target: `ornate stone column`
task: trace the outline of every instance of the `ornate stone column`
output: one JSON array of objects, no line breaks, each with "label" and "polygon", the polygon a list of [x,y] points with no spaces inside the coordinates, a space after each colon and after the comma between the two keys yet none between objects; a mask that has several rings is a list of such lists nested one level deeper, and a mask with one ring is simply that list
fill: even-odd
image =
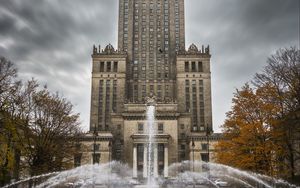
[{"label": "ornate stone column", "polygon": [[168,176],[168,147],[165,143],[164,148],[164,177],[167,178]]},{"label": "ornate stone column", "polygon": [[133,146],[133,178],[137,178],[137,146],[135,143]]},{"label": "ornate stone column", "polygon": [[143,163],[143,177],[146,178],[147,176],[147,159],[148,157],[147,152],[148,154],[147,149],[147,145],[148,144],[144,143],[144,153],[143,160],[144,158]]},{"label": "ornate stone column", "polygon": [[158,177],[158,145],[156,144],[154,144],[154,170],[153,168],[154,172],[154,177]]}]

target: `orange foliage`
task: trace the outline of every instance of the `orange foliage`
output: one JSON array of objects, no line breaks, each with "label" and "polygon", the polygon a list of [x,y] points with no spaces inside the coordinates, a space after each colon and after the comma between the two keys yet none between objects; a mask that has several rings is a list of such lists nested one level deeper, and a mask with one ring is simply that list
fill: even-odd
[{"label": "orange foliage", "polygon": [[256,89],[251,88],[247,83],[241,90],[236,92],[232,101],[233,103],[232,110],[227,113],[227,118],[223,126],[224,140],[220,141],[216,146],[216,152],[217,150],[216,158],[217,162],[242,169],[252,171],[269,175],[276,176],[277,172],[281,169],[278,161],[278,157],[283,150],[281,146],[279,137],[280,137],[281,133],[277,127],[279,125],[278,116],[280,112],[280,105],[276,103],[277,93],[273,87],[269,86],[260,87]]}]

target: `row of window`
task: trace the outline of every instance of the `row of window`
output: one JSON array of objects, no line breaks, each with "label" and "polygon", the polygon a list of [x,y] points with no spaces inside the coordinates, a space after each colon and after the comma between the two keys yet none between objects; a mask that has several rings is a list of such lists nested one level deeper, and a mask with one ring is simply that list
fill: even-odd
[{"label": "row of window", "polygon": [[100,62],[99,71],[100,72],[118,72],[118,62],[111,62],[107,61],[109,62]]},{"label": "row of window", "polygon": [[138,101],[139,99],[139,93],[141,96],[143,100],[146,96],[146,93],[153,93],[156,97],[157,95],[157,100],[160,101],[164,98],[163,97],[167,98],[170,97],[171,91],[171,85],[164,85],[166,86],[160,85],[149,85],[149,87],[146,87],[146,85],[135,85],[131,86],[130,83],[128,86],[130,91],[132,91],[133,95],[133,99],[134,101]]},{"label": "row of window", "polygon": [[[142,13],[145,15],[142,15],[142,20],[141,24],[143,25],[142,31],[145,32],[146,30],[146,28],[145,27],[148,22],[150,26],[154,26],[153,13],[153,9],[155,8],[153,3],[150,3],[149,9],[150,15],[150,21],[147,21],[146,18],[146,3],[143,3]],[[124,8],[124,31],[123,29],[124,35],[124,47],[125,45],[127,50],[128,30],[128,2],[125,2]],[[169,12],[168,11],[168,3],[165,3],[164,16],[164,31],[168,33],[169,30],[168,29],[169,22],[168,17]],[[135,6],[134,15],[134,19],[135,31],[137,31],[139,22],[139,18],[138,11],[139,13],[138,3],[136,3]],[[160,7],[160,3],[158,3],[157,6],[157,20],[158,18],[157,25],[157,31],[161,31],[160,27],[161,27]],[[168,37],[165,38],[166,41],[164,42],[168,42]],[[153,28],[150,28],[150,32],[153,31]],[[134,38],[136,38],[137,41],[138,37],[138,36]],[[151,39],[151,33],[150,35],[150,41]],[[153,37],[155,35],[152,35],[152,39]],[[137,34],[138,35],[138,31]]]},{"label": "row of window", "polygon": [[184,68],[185,72],[203,72],[203,64],[200,60],[200,62],[187,62],[189,61],[185,62],[185,64]]},{"label": "row of window", "polygon": [[180,44],[179,37],[180,35],[179,34],[180,28],[179,30],[180,26],[179,13],[179,5],[178,0],[175,0],[175,35],[176,51],[180,50],[179,49],[179,42]]},{"label": "row of window", "polygon": [[[192,84],[190,86],[190,80],[185,80],[185,103],[186,111],[192,113],[192,124],[193,126],[192,131],[197,131],[200,129],[201,131],[201,126],[204,130],[205,119],[204,118],[204,89],[203,80],[199,80],[198,93],[197,90],[196,80],[192,80]],[[198,100],[197,98],[197,92],[199,96]]]},{"label": "row of window", "polygon": [[[150,21],[146,20],[146,7],[149,6],[149,10],[155,9],[156,8],[160,10],[161,5],[160,2],[155,3],[150,1],[150,5],[145,4],[147,3],[143,3],[142,2],[142,7],[139,9],[140,3],[135,3],[134,8],[135,8],[133,17],[135,21],[134,25],[136,25],[134,32],[134,59],[138,59],[140,54],[143,58],[147,58],[146,57],[147,46],[151,51],[156,51],[156,48],[154,48],[155,43],[154,42],[154,37],[157,36],[157,40],[158,44],[156,46],[158,49],[162,45],[164,46],[164,50],[168,50],[169,40],[169,29],[168,27],[164,27],[165,34],[161,35],[161,33],[155,34],[154,30],[156,29],[161,32],[160,24],[165,22],[165,26],[169,24],[168,17],[169,12],[168,6],[168,2],[165,2],[164,7],[165,5],[164,12],[164,20],[166,21],[163,21],[161,15],[156,15],[158,25],[155,29],[154,24],[154,16],[151,16],[151,11],[149,15],[150,17]],[[127,46],[128,28],[128,2],[125,2],[124,20],[124,46]],[[141,48],[143,53],[139,54],[139,39],[138,24],[139,24],[138,20],[140,19],[140,15],[142,19],[142,29],[143,33],[141,34],[142,42],[142,46]],[[159,42],[161,36],[165,37],[165,41],[163,43]],[[146,36],[145,32],[147,31],[147,26],[149,30],[148,36],[149,34],[149,40]],[[141,9],[142,9],[143,14],[139,14],[139,10]],[[150,73],[148,76],[150,77],[154,77],[154,75]],[[149,45],[146,45],[146,38],[148,41]],[[166,54],[166,61],[168,58],[168,54]],[[150,53],[149,57],[151,60],[151,55]],[[154,53],[153,55],[153,59],[155,58]],[[163,75],[169,77],[168,76],[167,74]],[[156,56],[160,54],[158,52]],[[161,75],[162,78],[164,76],[162,75]],[[145,25],[149,24],[149,26]],[[146,77],[147,75],[143,76]]]},{"label": "row of window", "polygon": [[[142,165],[143,164],[144,156],[144,145],[142,144],[138,144],[137,147],[137,157],[138,165]],[[162,144],[158,144],[158,162],[162,165],[163,165],[164,155],[164,145]],[[82,153],[74,155],[74,166],[77,167],[81,166]],[[93,153],[92,156],[93,164],[100,163],[101,154],[99,153]],[[183,143],[180,147],[181,150],[180,155],[181,160],[185,160],[186,154],[185,156],[186,150],[185,152],[186,148],[184,144]],[[201,159],[203,161],[209,162],[209,154],[207,153],[200,153]],[[208,145],[206,144],[201,144],[201,146],[202,150],[207,151],[208,149]]]},{"label": "row of window", "polygon": [[[109,125],[104,121],[107,119],[108,119],[111,111],[115,112],[117,108],[117,80],[113,80],[112,85],[111,84],[111,80],[106,80],[105,83],[105,87],[104,84],[104,80],[100,80],[99,83],[99,90],[98,109],[98,130],[107,130],[109,129]],[[112,98],[111,100],[110,94],[111,96],[111,87],[112,89]],[[104,86],[106,89],[105,96],[104,94]],[[110,106],[110,102],[112,101],[112,109]]]},{"label": "row of window", "polygon": [[[146,128],[144,131],[144,127],[145,128],[143,123],[138,123],[138,132],[140,133],[144,133],[144,132],[148,130]],[[164,129],[164,127],[163,123],[158,123],[157,125],[157,129],[158,133],[163,133]]]}]

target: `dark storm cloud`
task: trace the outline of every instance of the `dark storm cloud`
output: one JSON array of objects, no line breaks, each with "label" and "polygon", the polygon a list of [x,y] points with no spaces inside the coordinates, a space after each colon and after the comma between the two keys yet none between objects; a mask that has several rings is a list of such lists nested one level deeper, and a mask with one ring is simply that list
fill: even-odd
[{"label": "dark storm cloud", "polygon": [[117,1],[97,0],[68,0],[64,1],[54,0],[9,0],[11,1],[2,0],[0,3],[0,55],[3,55],[15,62],[19,69],[19,73],[22,78],[30,79],[31,77],[35,77],[43,84],[47,83],[49,88],[54,91],[57,90],[62,93],[76,105],[76,110],[82,113],[83,126],[87,128],[89,113],[90,77],[91,60],[90,56],[93,43],[107,44],[108,42],[116,43],[117,21]]},{"label": "dark storm cloud", "polygon": [[194,42],[198,44],[210,44],[212,53],[212,80],[214,128],[223,123],[226,111],[230,110],[232,94],[236,88],[240,88],[244,83],[251,80],[254,74],[262,69],[268,57],[278,49],[283,47],[296,46],[298,43],[298,0],[253,0],[249,1],[243,0],[190,0],[186,2],[186,15],[187,20],[186,25],[187,44]]},{"label": "dark storm cloud", "polygon": [[[60,91],[76,105],[76,110],[81,112],[84,127],[88,127],[90,102],[91,50],[93,44],[105,45],[109,43],[117,44],[117,32],[118,0],[0,0],[0,55],[4,55],[16,63],[21,77],[28,78],[35,77],[43,83],[47,83],[50,89]],[[219,126],[223,122],[225,112],[230,109],[230,104],[234,88],[238,88],[245,82],[250,80],[254,73],[262,69],[268,56],[269,56],[279,48],[297,45],[298,27],[298,1],[293,0],[186,0],[186,39],[188,45],[193,42],[199,45],[210,44],[212,55],[212,82],[214,127]]]}]

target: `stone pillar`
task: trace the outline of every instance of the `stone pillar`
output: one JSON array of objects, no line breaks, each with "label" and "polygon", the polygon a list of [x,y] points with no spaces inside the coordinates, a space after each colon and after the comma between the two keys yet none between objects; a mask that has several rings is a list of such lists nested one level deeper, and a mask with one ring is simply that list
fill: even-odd
[{"label": "stone pillar", "polygon": [[148,154],[147,150],[148,152],[147,145],[145,142],[144,147],[144,153],[143,160],[144,158],[143,163],[143,177],[146,178],[147,176],[147,159],[148,157],[147,152]]},{"label": "stone pillar", "polygon": [[153,168],[154,172],[154,177],[158,177],[158,148],[157,144],[154,144],[154,168],[153,166],[154,170]]},{"label": "stone pillar", "polygon": [[168,176],[168,147],[166,144],[164,147],[164,177],[167,178]]},{"label": "stone pillar", "polygon": [[133,149],[133,178],[137,178],[137,146],[138,145],[134,144]]}]

